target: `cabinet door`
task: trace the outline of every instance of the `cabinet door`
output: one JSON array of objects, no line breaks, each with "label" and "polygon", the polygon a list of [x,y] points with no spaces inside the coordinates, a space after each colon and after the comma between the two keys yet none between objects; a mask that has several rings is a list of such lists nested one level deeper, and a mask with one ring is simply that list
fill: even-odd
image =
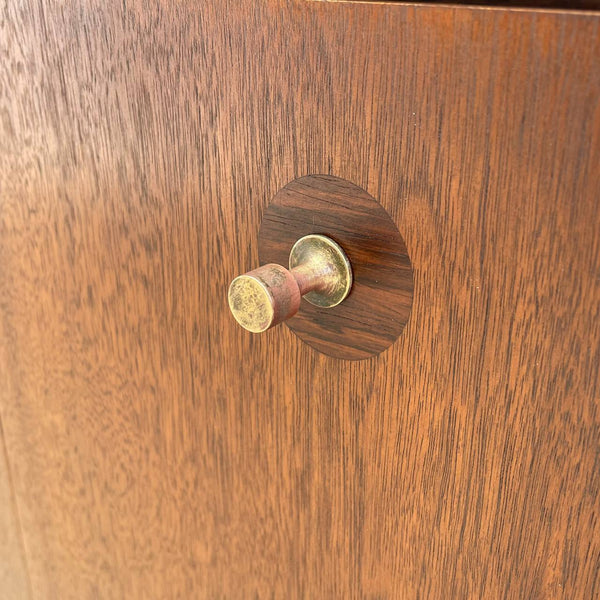
[{"label": "cabinet door", "polygon": [[[600,433],[598,369],[600,362],[600,68],[600,14],[373,3],[321,3],[296,0],[7,3],[0,26],[0,412],[25,558],[34,598],[265,598],[593,598],[600,594]],[[231,278],[258,265],[257,238],[262,214],[278,189],[306,174],[334,174],[366,189],[392,217],[406,242],[414,271],[414,301],[410,320],[397,342],[376,357],[353,363],[318,354],[282,325],[259,336],[244,332],[229,315],[225,293]]]}]

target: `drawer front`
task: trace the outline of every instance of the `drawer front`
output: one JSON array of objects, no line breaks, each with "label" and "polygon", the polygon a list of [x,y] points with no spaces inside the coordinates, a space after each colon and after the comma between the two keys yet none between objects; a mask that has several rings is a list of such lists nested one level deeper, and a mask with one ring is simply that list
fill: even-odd
[{"label": "drawer front", "polygon": [[[11,5],[0,28],[0,115],[0,412],[6,459],[7,521],[13,523],[5,545],[23,560],[9,571],[37,598],[149,597],[590,598],[600,594],[598,365],[600,361],[600,111],[599,14],[388,4],[219,0],[214,2],[73,2]],[[239,328],[228,311],[227,286],[234,277],[259,265],[257,243],[262,215],[279,190],[300,176],[330,174],[362,187],[387,211],[405,241],[415,280],[410,318],[398,340],[378,355],[355,363],[319,354],[282,326],[256,336]]]}]

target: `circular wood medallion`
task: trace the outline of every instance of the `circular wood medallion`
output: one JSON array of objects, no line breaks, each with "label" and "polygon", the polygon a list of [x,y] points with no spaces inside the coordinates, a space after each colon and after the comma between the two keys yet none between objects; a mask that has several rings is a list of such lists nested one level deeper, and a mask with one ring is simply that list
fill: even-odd
[{"label": "circular wood medallion", "polygon": [[265,212],[259,234],[259,252],[260,264],[275,263],[287,266],[291,248],[298,239],[309,234],[322,234],[331,238],[341,246],[351,262],[354,281],[349,295],[338,307],[322,308],[303,300],[298,314],[286,322],[287,326],[306,343],[325,354],[342,359],[359,360],[378,354],[388,347],[398,338],[409,318],[413,297],[413,274],[405,243],[392,219],[381,205],[363,189],[346,180],[328,175],[310,175],[292,181],[277,193]]}]

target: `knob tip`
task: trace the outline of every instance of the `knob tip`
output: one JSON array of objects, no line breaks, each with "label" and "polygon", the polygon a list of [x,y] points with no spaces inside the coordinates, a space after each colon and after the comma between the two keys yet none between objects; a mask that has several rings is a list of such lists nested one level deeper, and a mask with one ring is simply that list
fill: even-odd
[{"label": "knob tip", "polygon": [[247,330],[254,333],[260,333],[281,322],[293,316],[298,310],[301,298],[300,290],[294,276],[282,266],[274,264],[268,264],[235,278],[230,285],[228,295],[229,307],[236,321]]},{"label": "knob tip", "polygon": [[257,279],[248,275],[242,275],[235,278],[230,285],[228,295],[229,307],[236,321],[243,327],[249,331],[256,333],[264,332],[273,325],[274,309],[271,296],[265,286]]}]

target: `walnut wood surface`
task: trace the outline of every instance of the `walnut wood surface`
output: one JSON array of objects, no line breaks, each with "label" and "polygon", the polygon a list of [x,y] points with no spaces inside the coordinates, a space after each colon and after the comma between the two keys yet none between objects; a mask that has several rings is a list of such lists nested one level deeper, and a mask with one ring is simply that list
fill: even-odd
[{"label": "walnut wood surface", "polygon": [[[34,598],[302,597],[319,598],[595,598],[600,594],[600,440],[598,366],[600,362],[600,119],[599,18],[592,15],[406,5],[217,0],[198,2],[6,2],[0,22],[0,274],[1,356],[0,409]],[[382,202],[402,232],[414,268],[415,292],[411,319],[397,343],[376,358],[347,364],[318,354],[281,326],[263,336],[247,336],[230,318],[226,300],[227,284],[257,262],[257,236],[264,209],[285,183],[308,173],[330,173],[356,183]]]},{"label": "walnut wood surface", "polygon": [[539,8],[569,10],[600,10],[600,0],[459,0],[444,0],[444,2],[440,2],[436,0],[308,0],[311,1],[334,2],[376,2],[380,3],[385,2],[396,2],[400,1],[406,4],[425,4],[468,5],[476,5],[496,7],[527,8]]},{"label": "walnut wood surface", "polygon": [[0,598],[30,598],[30,592],[28,585],[27,572],[25,564],[19,521],[8,468],[6,458],[6,454],[2,428],[0,422]]},{"label": "walnut wood surface", "polygon": [[303,236],[315,233],[326,235],[341,245],[352,265],[353,283],[349,296],[335,308],[324,309],[303,301],[297,315],[286,322],[287,326],[305,342],[320,352],[342,359],[359,360],[378,354],[390,346],[402,332],[409,318],[413,297],[413,275],[405,243],[393,221],[380,204],[365,191],[351,182],[328,175],[310,175],[292,181],[279,191],[264,212],[258,237],[259,260],[261,264],[275,263],[288,266],[290,251],[295,242]]}]

